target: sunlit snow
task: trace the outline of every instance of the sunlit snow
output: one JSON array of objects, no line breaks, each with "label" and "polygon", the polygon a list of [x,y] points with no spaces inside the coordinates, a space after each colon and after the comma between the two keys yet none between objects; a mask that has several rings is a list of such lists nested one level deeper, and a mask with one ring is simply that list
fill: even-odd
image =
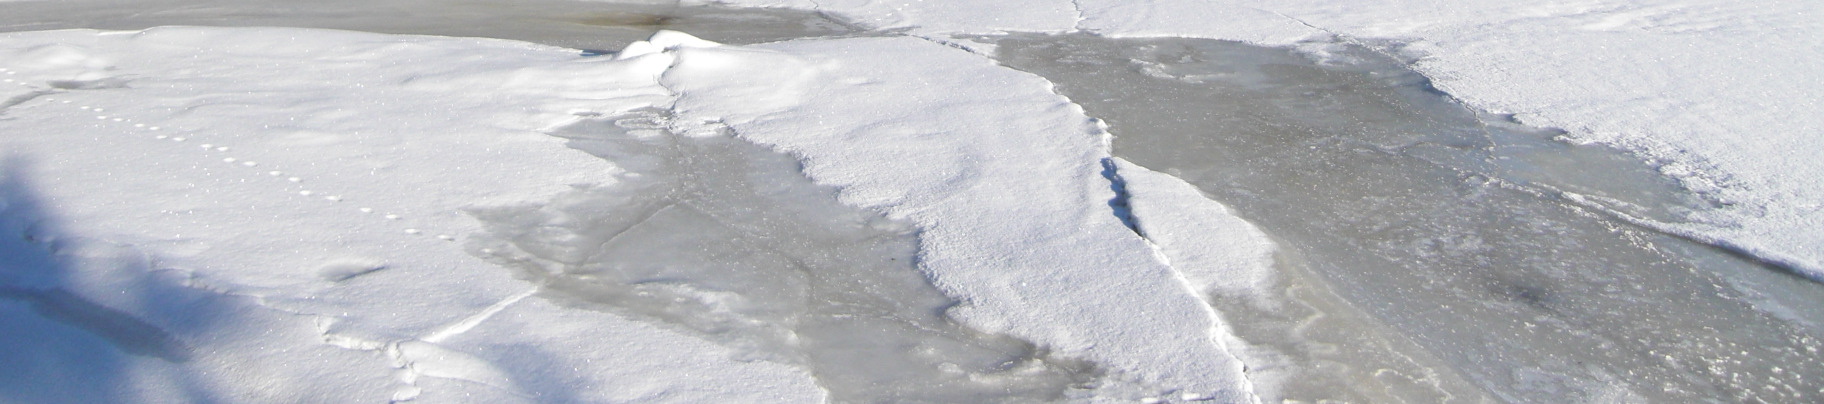
[{"label": "sunlit snow", "polygon": [[1811,402],[1824,395],[1824,231],[1816,118],[1798,112],[1824,94],[1816,72],[1817,5],[1785,0],[1748,8],[1718,1],[1434,4],[1430,2],[1083,0],[468,2],[429,1],[0,1],[0,325],[0,402]]}]

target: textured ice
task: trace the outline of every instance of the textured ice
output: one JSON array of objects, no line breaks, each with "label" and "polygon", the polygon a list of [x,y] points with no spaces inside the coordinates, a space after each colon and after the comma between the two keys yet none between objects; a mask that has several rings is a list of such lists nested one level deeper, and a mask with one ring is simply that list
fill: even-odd
[{"label": "textured ice", "polygon": [[[1817,357],[1824,291],[1782,268],[1739,258],[1723,250],[1633,225],[1630,217],[1675,222],[1721,203],[1659,174],[1654,166],[1611,150],[1558,142],[1553,131],[1526,128],[1471,111],[1429,88],[1426,80],[1388,57],[1356,47],[1336,45],[1318,63],[1296,52],[1208,40],[1117,40],[1080,36],[1017,36],[998,42],[1006,63],[1045,76],[1092,115],[1106,119],[1116,137],[1114,154],[1184,179],[1262,227],[1287,249],[1281,266],[1291,274],[1308,271],[1349,303],[1396,331],[1379,338],[1406,339],[1430,355],[1477,385],[1506,400],[1685,401],[1724,397],[1734,400],[1792,401],[1817,396],[1823,375]],[[1245,339],[1278,348],[1309,366],[1282,392],[1290,398],[1355,400],[1371,397],[1352,392],[1380,371],[1371,361],[1350,361],[1361,368],[1318,366],[1325,356],[1373,358],[1382,344],[1336,344],[1323,328],[1267,332],[1272,323],[1289,324],[1309,315],[1253,306],[1237,300],[1219,306]],[[1385,328],[1354,326],[1357,335]]]},{"label": "textured ice", "polygon": [[623,169],[616,184],[575,189],[543,205],[473,210],[472,214],[486,223],[491,235],[470,248],[544,286],[543,295],[581,307],[596,308],[687,329],[741,351],[744,357],[807,366],[837,402],[1034,402],[1060,399],[1067,389],[1095,378],[1087,363],[1051,359],[1026,341],[969,330],[945,318],[943,312],[956,303],[932,286],[917,268],[917,232],[909,225],[837,203],[835,189],[817,186],[801,175],[797,160],[718,132],[673,134],[662,110],[644,110],[629,115],[583,119],[554,131],[576,148],[607,159]]}]

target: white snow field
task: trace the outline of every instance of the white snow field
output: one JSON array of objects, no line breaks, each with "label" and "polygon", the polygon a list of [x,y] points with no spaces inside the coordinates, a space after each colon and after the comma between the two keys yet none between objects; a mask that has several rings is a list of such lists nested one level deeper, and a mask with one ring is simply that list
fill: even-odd
[{"label": "white snow field", "polygon": [[1609,1],[1560,3],[1078,1],[765,1],[444,3],[418,0],[293,7],[279,2],[16,2],[1,6],[0,48],[0,328],[0,402],[1760,402],[1810,402],[1824,395],[1824,211],[1817,106],[1824,49],[1817,4]]}]

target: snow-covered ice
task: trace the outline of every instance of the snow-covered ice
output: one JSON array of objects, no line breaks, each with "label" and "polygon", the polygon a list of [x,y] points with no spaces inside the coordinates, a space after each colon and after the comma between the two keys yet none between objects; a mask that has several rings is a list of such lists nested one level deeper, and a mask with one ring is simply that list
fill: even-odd
[{"label": "snow-covered ice", "polygon": [[[723,47],[668,31],[611,58],[515,42],[278,29],[160,28],[137,32],[51,31],[8,35],[8,69],[29,83],[1,120],[9,133],[46,133],[7,139],[8,151],[24,157],[8,176],[56,179],[21,188],[20,196],[54,201],[55,213],[8,211],[23,236],[46,237],[46,227],[150,251],[143,272],[171,274],[196,295],[240,297],[238,309],[273,312],[314,337],[284,339],[298,349],[331,349],[354,362],[316,368],[366,377],[393,399],[455,395],[542,399],[570,394],[623,394],[589,387],[626,373],[578,369],[581,380],[512,373],[486,352],[449,344],[532,301],[593,301],[620,309],[541,315],[651,333],[620,333],[635,340],[575,340],[558,330],[536,345],[560,355],[617,346],[694,341],[688,349],[717,359],[665,364],[661,400],[685,400],[708,383],[685,376],[764,380],[765,390],[713,389],[698,394],[739,401],[743,394],[919,397],[942,402],[952,389],[854,392],[837,385],[859,369],[902,370],[843,359],[791,359],[856,351],[840,338],[817,344],[818,335],[868,339],[814,320],[900,311],[885,323],[934,330],[932,358],[913,361],[941,380],[973,380],[989,391],[1040,389],[1037,398],[1136,399],[1165,396],[1243,400],[1250,396],[1238,362],[1223,347],[1215,314],[1104,203],[1117,197],[1102,174],[1106,135],[1041,79],[946,46],[907,37],[790,42],[756,48]],[[482,258],[515,259],[489,247],[489,237],[511,237],[514,222],[556,241],[515,246],[562,246],[581,235],[553,231],[589,223],[527,223],[499,212],[588,197],[589,188],[634,195],[678,176],[709,177],[674,191],[683,202],[654,212],[648,244],[671,223],[695,230],[721,217],[753,216],[728,229],[787,246],[740,246],[793,268],[850,266],[822,251],[835,236],[877,240],[880,257],[918,262],[886,265],[901,274],[861,282],[931,286],[881,307],[799,312],[764,300],[836,299],[823,291],[806,296],[722,279],[731,272],[686,275],[661,283],[629,278],[636,290],[721,289],[695,298],[734,304],[735,324],[761,321],[751,332],[695,322],[728,312],[639,311],[640,305],[613,298],[598,274],[559,271],[582,279],[518,276]],[[786,203],[778,214],[812,215],[813,222],[772,219],[741,204],[767,199],[799,200],[806,191],[782,190],[771,176],[743,186],[741,168],[651,168],[666,156],[577,146],[607,160],[565,146],[580,124],[599,119],[624,121],[653,107],[668,111],[674,141],[716,151],[702,137],[738,135],[805,159],[810,179],[842,190],[830,200],[884,213],[883,236],[802,233],[832,212],[791,212],[818,204]],[[198,395],[236,397],[373,396],[341,387],[289,385],[276,391],[199,388]],[[260,332],[267,328],[227,322],[176,337]],[[609,251],[732,247],[679,244],[595,246]],[[158,125],[209,148],[162,139],[135,123]],[[196,314],[179,312],[131,317],[158,327]],[[82,120],[80,107],[102,108],[127,122]],[[934,65],[980,81],[930,82]],[[811,287],[836,292],[857,286],[820,277]],[[756,153],[736,150],[685,157],[728,160]],[[595,204],[627,215],[646,202]],[[633,326],[644,314],[681,328]],[[810,347],[807,351],[754,349],[752,343]],[[888,136],[862,143],[831,140],[872,133]],[[450,243],[429,234],[486,235]],[[231,374],[196,359],[194,372]],[[573,253],[530,255],[572,264]],[[789,331],[784,339],[764,336],[777,326]],[[61,244],[19,246],[61,252]],[[927,111],[908,115],[876,115],[888,110]],[[258,169],[223,161],[259,160]],[[866,161],[900,164],[884,172]],[[990,106],[1001,114],[962,113]],[[735,260],[738,269],[768,262]],[[831,98],[874,102],[817,103]],[[983,380],[979,372],[1012,373]]]},{"label": "snow-covered ice", "polygon": [[[528,315],[590,322],[567,328],[552,320],[550,329],[515,337],[567,357],[593,346],[665,346],[612,355],[623,362],[599,362],[577,380],[510,377],[486,360],[432,340],[460,340],[450,326],[474,321],[476,313],[508,313],[536,287],[432,234],[469,235],[481,230],[461,207],[541,201],[577,185],[607,182],[614,165],[573,150],[539,130],[593,110],[609,113],[648,106],[671,97],[651,76],[665,65],[586,58],[571,50],[515,42],[278,29],[161,28],[140,32],[51,31],[7,35],[4,53],[8,75],[30,84],[5,90],[11,105],[0,113],[6,134],[8,201],[9,240],[27,239],[7,256],[41,255],[33,265],[8,266],[8,288],[28,288],[26,302],[39,305],[62,290],[104,307],[141,309],[127,314],[191,344],[192,359],[178,364],[115,353],[104,344],[10,351],[22,363],[31,356],[87,358],[34,371],[87,373],[98,365],[117,377],[67,378],[104,397],[197,397],[243,401],[348,401],[452,394],[536,398],[610,384],[643,388],[594,391],[612,397],[642,390],[674,400],[812,397],[822,394],[802,372],[779,364],[734,362],[727,349],[619,317],[592,313]],[[81,253],[85,244],[114,246],[139,261],[92,265],[135,274],[97,283]],[[122,122],[87,120],[83,106],[124,117]],[[180,134],[209,148],[154,137],[156,133]],[[594,77],[595,86],[572,86],[573,77]],[[223,163],[224,159],[256,160],[260,167]],[[183,377],[180,383],[139,374]],[[750,380],[740,386],[711,380]],[[20,388],[55,388],[30,382]]]},{"label": "snow-covered ice", "polygon": [[[1824,197],[1808,180],[1824,175],[1817,119],[1818,6],[1790,0],[1748,6],[1707,0],[1528,3],[1343,2],[738,0],[676,4],[348,2],[343,13],[267,1],[129,5],[105,1],[12,2],[0,7],[1,30],[0,53],[0,320],[10,329],[0,401],[851,402],[1066,401],[1099,402],[1805,400],[1817,397],[1824,289],[1798,275],[1824,278]],[[160,27],[182,25],[327,27],[380,33],[287,28]]]}]

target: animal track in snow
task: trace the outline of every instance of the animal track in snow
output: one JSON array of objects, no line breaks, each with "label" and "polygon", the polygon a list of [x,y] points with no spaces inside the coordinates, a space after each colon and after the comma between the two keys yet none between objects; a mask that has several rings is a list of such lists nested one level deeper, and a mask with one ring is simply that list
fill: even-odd
[{"label": "animal track in snow", "polygon": [[[104,115],[98,113],[108,112],[104,108],[79,104],[69,99],[62,99],[48,95],[41,98],[49,105],[70,105],[81,111],[98,114],[94,115],[96,120],[106,122],[118,122],[126,125],[118,129],[125,135],[135,136],[154,141],[167,141],[181,144],[193,138],[209,136],[197,131],[186,131],[185,136],[148,133],[162,131],[162,127],[149,122],[140,122],[122,114]],[[213,142],[199,145],[199,151],[207,158],[214,158],[231,165],[252,169],[260,167],[262,163],[219,153],[227,153],[234,149],[227,145]],[[33,84],[28,80],[5,78],[4,82],[56,95],[68,94],[67,90]],[[278,170],[251,171],[250,176],[257,178],[261,172],[268,177],[281,178],[292,184],[304,184],[305,178]],[[282,186],[281,191],[306,197],[319,196],[320,191],[308,189],[287,190],[291,186]],[[345,196],[338,194],[327,194],[320,197],[327,203],[339,203],[346,200]],[[428,233],[421,227],[403,227],[401,233],[414,236]],[[379,218],[392,222],[402,221],[403,217],[397,214],[387,213]],[[0,75],[15,76],[18,72],[5,68],[0,68]],[[370,207],[361,207],[356,210],[364,215],[377,211]],[[456,237],[437,233],[437,238],[446,241],[455,241]],[[216,157],[207,155],[216,152]]]}]

